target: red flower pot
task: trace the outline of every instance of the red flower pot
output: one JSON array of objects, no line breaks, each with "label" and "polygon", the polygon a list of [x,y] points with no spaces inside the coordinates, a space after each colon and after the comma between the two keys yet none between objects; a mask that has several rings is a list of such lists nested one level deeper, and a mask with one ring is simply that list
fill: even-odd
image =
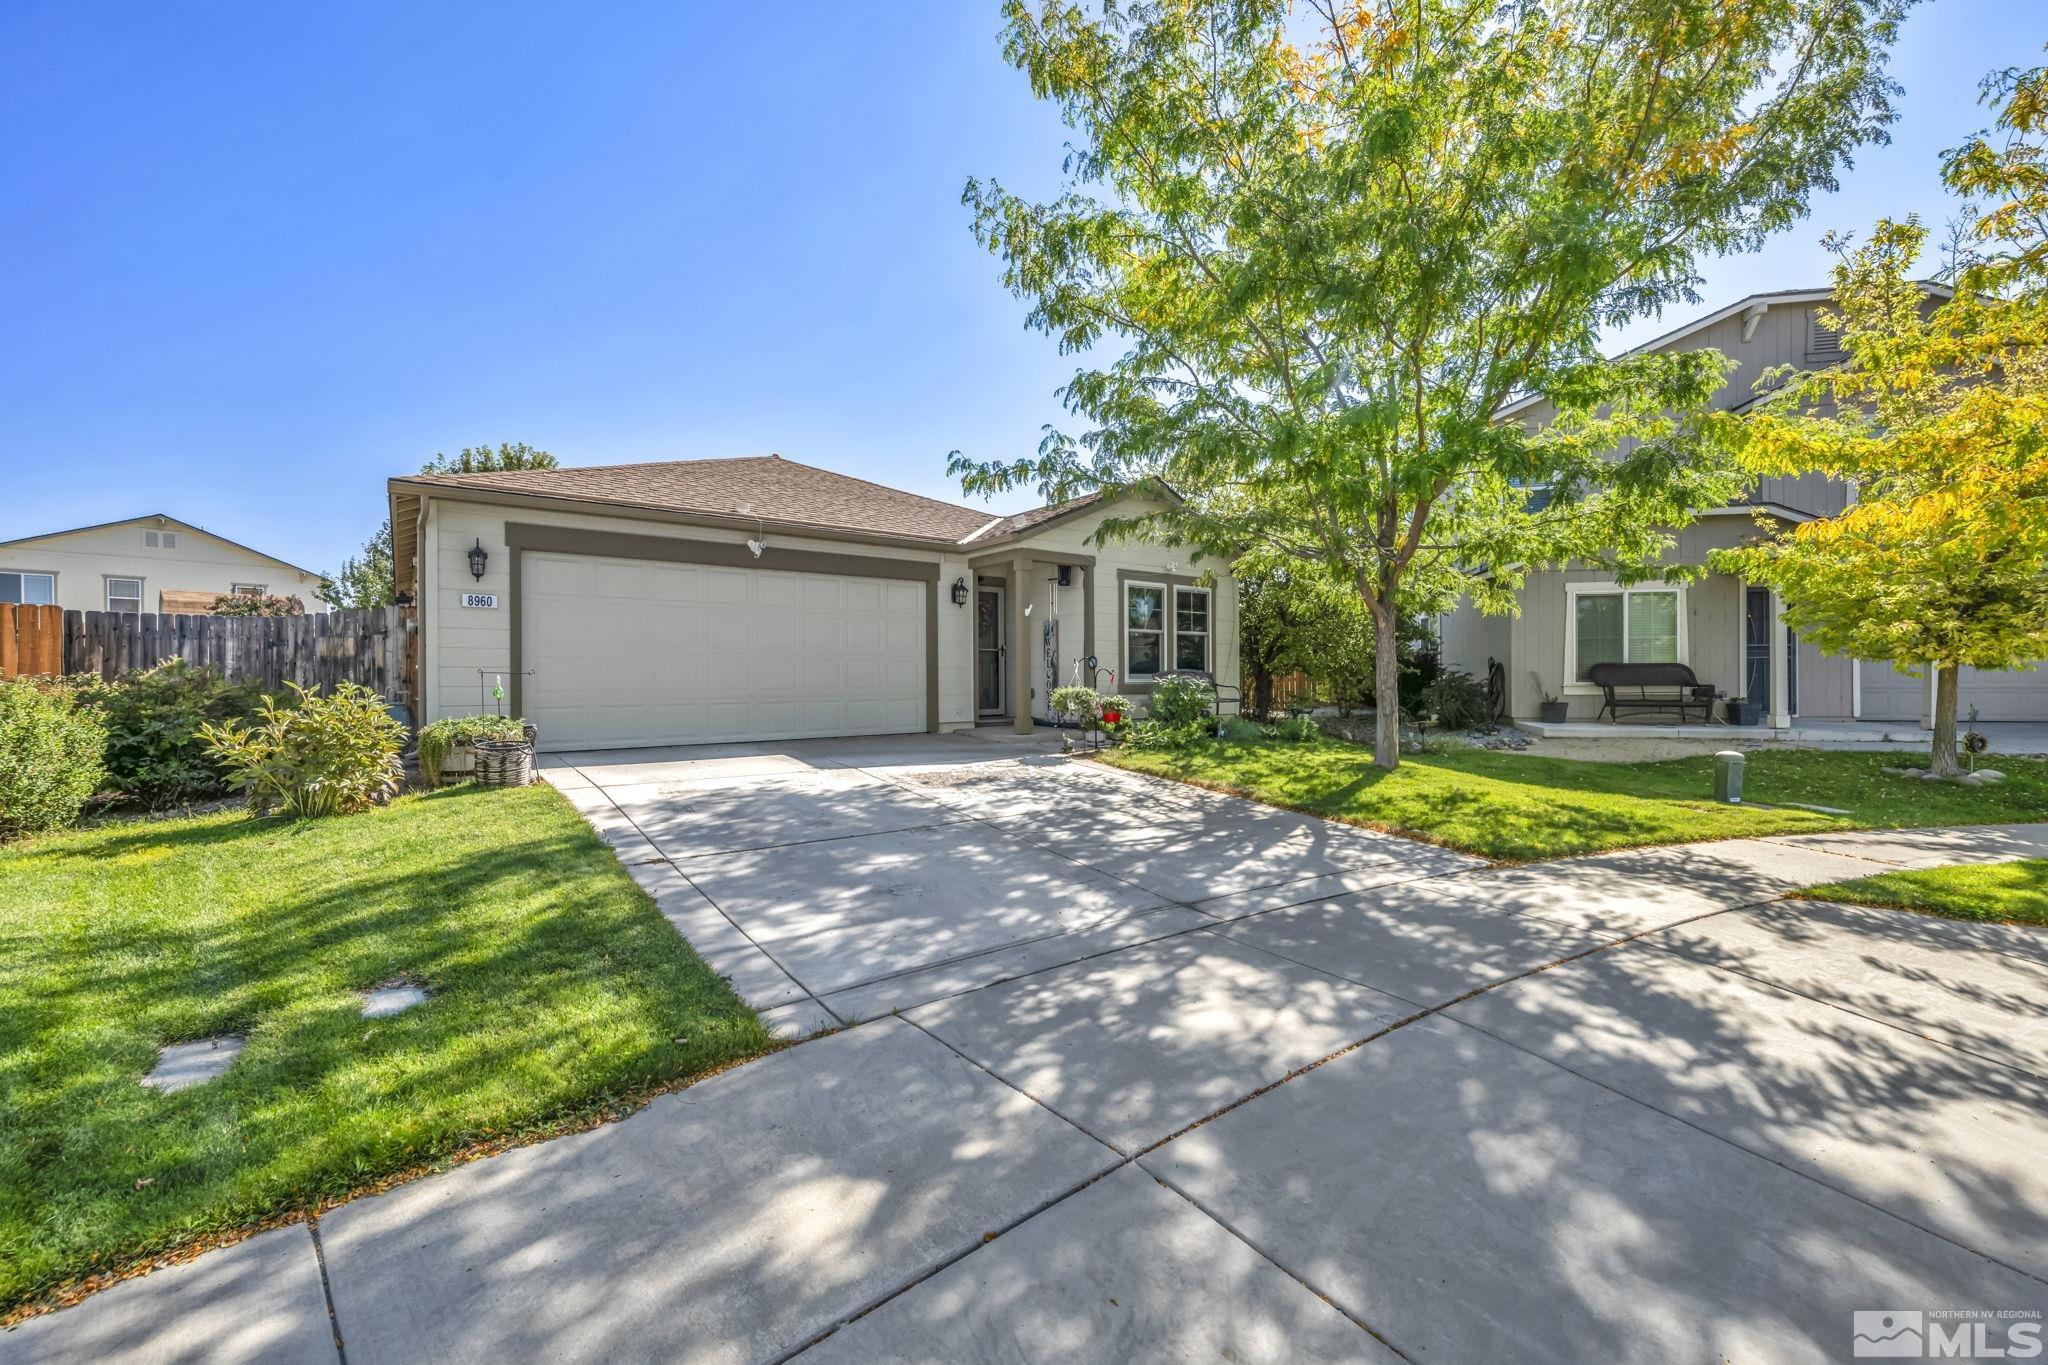
[{"label": "red flower pot", "polygon": [[1103,723],[1111,725],[1120,723],[1122,716],[1121,711],[1105,710],[1101,716]]}]

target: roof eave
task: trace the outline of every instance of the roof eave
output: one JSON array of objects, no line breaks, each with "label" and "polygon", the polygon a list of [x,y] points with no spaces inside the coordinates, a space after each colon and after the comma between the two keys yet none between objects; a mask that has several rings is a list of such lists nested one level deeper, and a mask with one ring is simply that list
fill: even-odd
[{"label": "roof eave", "polygon": [[745,514],[739,515],[659,507],[637,501],[448,484],[401,477],[389,480],[395,498],[401,488],[423,496],[458,501],[570,511],[600,510],[627,514],[643,520],[734,530],[769,530],[856,543],[947,552],[959,550],[961,543],[951,538],[921,536],[877,530],[841,527]]}]

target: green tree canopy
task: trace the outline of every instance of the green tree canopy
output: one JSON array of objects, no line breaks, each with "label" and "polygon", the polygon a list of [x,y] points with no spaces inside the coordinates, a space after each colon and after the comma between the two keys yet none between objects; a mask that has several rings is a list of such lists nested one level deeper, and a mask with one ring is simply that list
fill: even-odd
[{"label": "green tree canopy", "polygon": [[[392,529],[388,516],[360,554],[345,560],[340,570],[323,583],[320,596],[337,609],[369,609],[390,606],[395,594]],[[463,448],[454,457],[439,452],[422,466],[421,473],[482,473],[529,469],[552,469],[559,466],[554,455],[521,442]]]},{"label": "green tree canopy", "polygon": [[[1597,332],[1691,297],[1698,255],[1749,249],[1798,218],[1860,144],[1883,136],[1893,91],[1881,68],[1905,0],[1374,0],[1144,0],[1129,5],[1009,0],[1004,52],[1075,131],[1065,191],[1044,203],[974,180],[964,193],[979,237],[1004,263],[1004,283],[1031,303],[1030,323],[1090,359],[1062,392],[1085,433],[1050,431],[1031,460],[952,462],[969,493],[1037,483],[1050,497],[1162,478],[1187,499],[1173,508],[1105,524],[1104,535],[1161,534],[1219,555],[1259,551],[1313,562],[1357,591],[1385,637],[1402,609],[1439,610],[1465,590],[1486,610],[1508,611],[1528,569],[1575,559],[1639,576],[1654,573],[1676,525],[1737,492],[1721,422],[1703,410],[1727,371],[1713,352],[1600,357]],[[1377,663],[1378,763],[1398,761],[1396,660],[1385,650]],[[1496,418],[1503,403],[1528,390],[1548,394],[1557,414],[1538,431]],[[1524,491],[1533,483],[1554,490],[1539,512]]]}]

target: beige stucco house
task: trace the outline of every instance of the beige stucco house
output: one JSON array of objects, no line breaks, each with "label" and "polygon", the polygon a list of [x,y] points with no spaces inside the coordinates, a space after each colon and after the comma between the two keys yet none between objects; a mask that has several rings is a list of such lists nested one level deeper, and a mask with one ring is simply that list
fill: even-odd
[{"label": "beige stucco house", "polygon": [[1238,678],[1237,602],[1227,566],[1196,562],[1185,546],[1095,542],[1110,505],[1092,496],[1014,516],[994,515],[774,456],[475,474],[422,474],[389,480],[398,592],[418,603],[420,718],[426,721],[493,708],[501,678],[507,711],[533,721],[548,748],[611,747],[960,730],[990,724],[1026,731],[1049,719],[1050,688],[1088,678],[1085,660],[1096,660],[1098,685],[1140,698],[1163,671],[1201,671],[1234,688]]},{"label": "beige stucco house", "polygon": [[68,610],[204,614],[220,594],[251,593],[300,597],[309,613],[328,609],[318,595],[322,580],[319,574],[169,516],[156,514],[0,542],[0,602],[55,605]]},{"label": "beige stucco house", "polygon": [[[1570,721],[1593,720],[1601,709],[1601,693],[1585,677],[1591,665],[1604,661],[1683,661],[1702,683],[1765,704],[1765,724],[1783,728],[1799,722],[1860,719],[1926,724],[1932,709],[1932,672],[1915,677],[1884,663],[1868,663],[1824,654],[1785,628],[1775,592],[1713,572],[1684,585],[1645,584],[1624,588],[1597,568],[1530,573],[1515,616],[1484,617],[1467,602],[1438,623],[1444,662],[1483,678],[1490,660],[1504,667],[1513,718],[1533,720],[1546,693],[1566,701]],[[1756,381],[1777,366],[1816,369],[1843,359],[1839,338],[1818,320],[1828,289],[1755,294],[1650,341],[1637,350],[1662,353],[1713,347],[1736,363],[1715,403],[1737,411],[1757,400]],[[1665,563],[1703,567],[1710,552],[1757,536],[1756,511],[1785,527],[1845,509],[1853,492],[1840,480],[1809,476],[1759,479],[1740,503],[1711,510],[1679,533]],[[1992,672],[1962,669],[1960,707],[1990,721],[2048,721],[2048,668]],[[1538,427],[1552,416],[1549,401],[1535,394],[1507,407],[1502,415]]]}]

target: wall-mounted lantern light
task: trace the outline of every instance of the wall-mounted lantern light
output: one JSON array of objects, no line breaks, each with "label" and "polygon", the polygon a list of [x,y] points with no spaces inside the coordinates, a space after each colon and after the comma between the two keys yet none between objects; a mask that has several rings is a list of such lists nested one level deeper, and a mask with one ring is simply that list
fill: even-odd
[{"label": "wall-mounted lantern light", "polygon": [[472,549],[467,552],[468,563],[474,579],[480,581],[485,573],[488,557],[488,553],[481,545],[479,537]]},{"label": "wall-mounted lantern light", "polygon": [[969,590],[964,577],[957,578],[950,590],[951,601],[957,606],[965,606],[969,596]]}]

